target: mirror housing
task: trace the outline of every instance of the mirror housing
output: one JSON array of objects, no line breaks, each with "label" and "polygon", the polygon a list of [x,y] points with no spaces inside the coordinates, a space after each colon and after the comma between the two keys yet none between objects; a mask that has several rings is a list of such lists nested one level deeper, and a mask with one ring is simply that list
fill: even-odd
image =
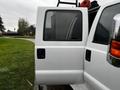
[{"label": "mirror housing", "polygon": [[111,38],[110,47],[109,48],[108,61],[109,63],[116,67],[120,67],[120,14],[116,14],[118,15],[114,16],[113,20],[114,20],[113,30]]}]

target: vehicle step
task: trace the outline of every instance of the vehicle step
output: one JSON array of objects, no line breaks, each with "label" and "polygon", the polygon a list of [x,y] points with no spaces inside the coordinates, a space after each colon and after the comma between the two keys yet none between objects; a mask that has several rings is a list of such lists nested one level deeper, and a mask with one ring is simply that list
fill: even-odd
[{"label": "vehicle step", "polygon": [[92,89],[88,88],[88,85],[84,83],[85,84],[80,84],[72,85],[70,86],[74,89],[72,90],[90,90]]}]

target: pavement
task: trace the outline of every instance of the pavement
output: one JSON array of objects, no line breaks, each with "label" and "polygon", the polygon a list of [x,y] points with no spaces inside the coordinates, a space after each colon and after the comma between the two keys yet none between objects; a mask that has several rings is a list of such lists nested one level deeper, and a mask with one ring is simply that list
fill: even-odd
[{"label": "pavement", "polygon": [[[31,41],[31,42],[35,43],[35,39],[23,39],[25,40]],[[24,38],[20,38],[22,39]]]},{"label": "pavement", "polygon": [[17,39],[21,39],[30,41],[34,43],[35,43],[35,39],[31,39],[25,38],[15,38]]},{"label": "pavement", "polygon": [[[15,39],[21,39],[30,41],[34,43],[35,43],[35,39],[28,38],[13,38]],[[14,37],[3,37],[6,38],[12,38]]]}]

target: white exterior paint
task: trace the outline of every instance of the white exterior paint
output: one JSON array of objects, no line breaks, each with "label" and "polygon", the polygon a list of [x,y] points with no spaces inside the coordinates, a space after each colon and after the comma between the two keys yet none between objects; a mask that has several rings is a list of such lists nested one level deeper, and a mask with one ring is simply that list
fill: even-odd
[{"label": "white exterior paint", "polygon": [[[119,68],[117,68],[111,65],[107,62],[108,56],[109,45],[105,45],[93,43],[93,39],[96,29],[98,22],[100,18],[101,14],[106,7],[119,3],[120,3],[120,1],[116,0],[116,1],[108,3],[102,6],[101,7],[98,12],[94,21],[89,35],[88,38],[88,40],[86,34],[88,31],[87,22],[86,22],[88,18],[84,18],[88,16],[86,15],[85,14],[87,14],[86,10],[82,8],[54,8],[55,9],[79,10],[83,12],[84,13],[85,17],[83,15],[83,31],[84,29],[83,36],[84,38],[82,42],[78,43],[66,42],[46,42],[42,40],[43,34],[43,25],[45,10],[46,12],[47,8],[41,8],[38,12],[36,40],[36,44],[35,49],[36,50],[38,48],[45,48],[47,51],[47,58],[44,60],[38,60],[35,56],[36,72],[36,80],[38,84],[73,84],[70,86],[72,86],[74,90],[119,90],[120,88],[120,78],[119,80],[120,72]],[[85,49],[91,50],[91,62],[89,62],[85,60]],[[40,19],[42,23],[38,23]],[[62,57],[62,62],[60,58],[57,57]],[[87,44],[86,45],[86,40],[87,40]],[[35,50],[35,55],[36,55],[36,51]],[[83,84],[78,84],[78,83],[82,83]],[[53,8],[49,8],[49,9],[53,9]],[[84,59],[84,64],[83,62]]]},{"label": "white exterior paint", "polygon": [[[83,81],[83,63],[84,47],[85,46],[88,34],[88,18],[87,10],[84,8],[51,8],[53,7],[48,8],[44,8],[40,7],[39,9],[38,7],[38,14],[37,25],[37,29],[35,45],[35,55],[37,54],[36,51],[39,48],[45,48],[46,52],[46,58],[44,59],[37,59],[37,57],[35,57],[36,81],[37,83],[42,84],[60,84],[77,83],[82,83]],[[77,42],[71,41],[58,41],[56,44],[56,41],[43,41],[43,33],[45,13],[48,9],[51,10],[77,10],[81,11],[83,15],[82,14],[83,20],[83,31],[82,35],[83,40],[81,41],[75,41]],[[69,65],[68,63],[69,61]]]},{"label": "white exterior paint", "polygon": [[[93,40],[97,25],[102,12],[104,9],[105,8],[112,5],[119,3],[120,3],[120,1],[116,0],[116,1],[108,3],[102,6],[101,7],[97,14],[92,26],[90,34],[89,33],[86,49],[92,50],[91,51],[91,61],[90,63],[85,60],[85,75],[84,73],[85,80],[87,76],[86,73],[98,81],[96,82],[98,86],[101,87],[103,86],[104,87],[108,89],[99,89],[93,86],[95,86],[94,84],[92,85],[95,89],[96,90],[119,90],[120,88],[120,79],[119,81],[120,70],[119,70],[120,68],[117,68],[113,66],[107,62],[108,56],[109,45],[107,45],[97,44],[92,42]],[[90,78],[89,78],[85,81],[90,81]],[[98,84],[97,82],[99,82]],[[92,84],[91,82],[90,84]]]}]

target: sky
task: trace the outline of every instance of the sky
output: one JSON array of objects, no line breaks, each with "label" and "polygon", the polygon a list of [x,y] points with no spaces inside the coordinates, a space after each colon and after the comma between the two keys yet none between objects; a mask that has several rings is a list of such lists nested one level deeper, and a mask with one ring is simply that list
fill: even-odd
[{"label": "sky", "polygon": [[[34,24],[34,26],[36,22],[37,8],[39,6],[55,7],[56,7],[57,3],[58,0],[0,0],[0,15],[3,19],[4,25],[6,29],[6,30],[10,30],[14,31],[14,27],[17,32],[17,26],[19,18],[23,18],[28,21],[30,25]],[[100,5],[104,2],[103,1],[105,2],[103,3],[108,2],[112,0],[97,0]],[[76,0],[67,0],[69,1],[74,1]],[[82,0],[79,1],[82,2]],[[68,1],[66,0],[64,0],[66,1]]]}]

